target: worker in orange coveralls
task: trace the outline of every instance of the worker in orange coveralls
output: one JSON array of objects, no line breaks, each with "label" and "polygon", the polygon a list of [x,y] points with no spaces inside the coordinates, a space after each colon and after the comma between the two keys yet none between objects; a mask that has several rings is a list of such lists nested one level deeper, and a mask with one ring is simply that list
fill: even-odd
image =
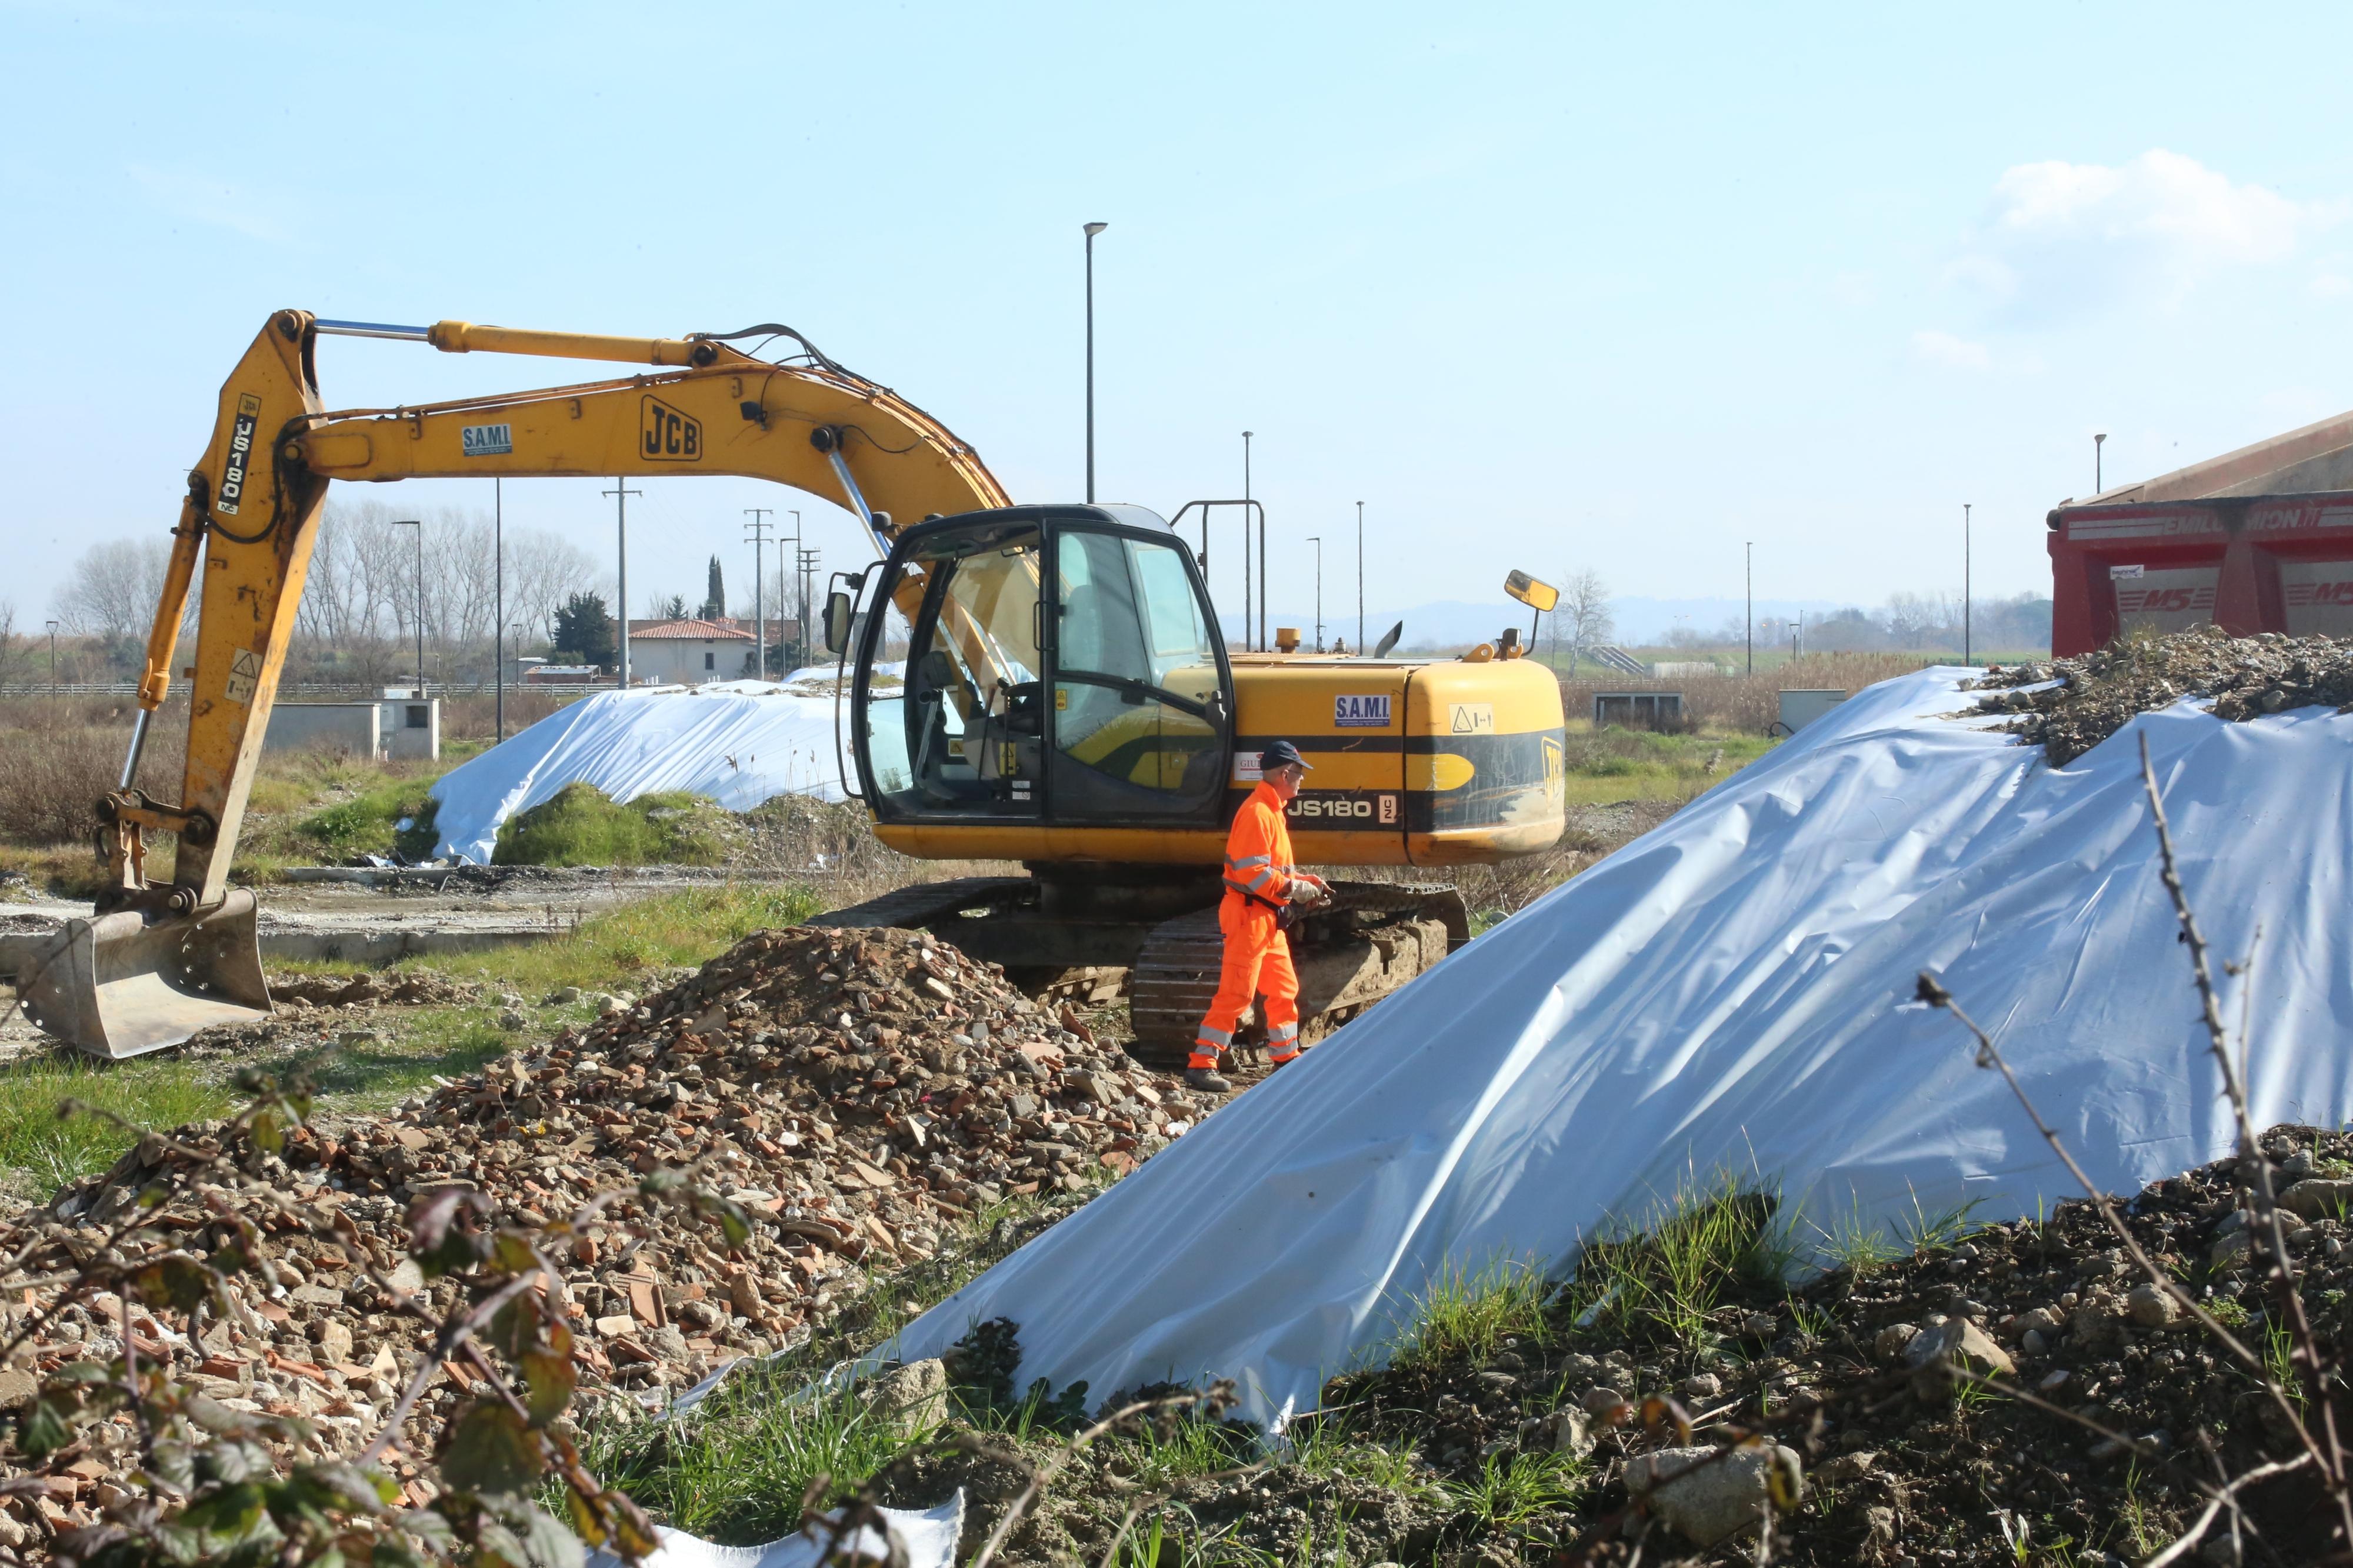
[{"label": "worker in orange coveralls", "polygon": [[1260,754],[1261,782],[1237,812],[1229,832],[1223,870],[1225,891],[1219,911],[1223,947],[1219,983],[1191,1053],[1186,1078],[1191,1088],[1226,1093],[1232,1084],[1215,1071],[1221,1052],[1229,1047],[1240,1013],[1256,994],[1262,994],[1271,1063],[1279,1069],[1299,1055],[1298,984],[1284,932],[1296,905],[1329,897],[1329,887],[1321,878],[1295,869],[1284,809],[1298,792],[1308,768],[1293,743],[1277,740]]}]

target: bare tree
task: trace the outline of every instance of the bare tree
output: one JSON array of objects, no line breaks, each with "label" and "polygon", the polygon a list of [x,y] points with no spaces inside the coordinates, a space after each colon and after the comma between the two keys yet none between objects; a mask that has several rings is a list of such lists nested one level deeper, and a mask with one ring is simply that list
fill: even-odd
[{"label": "bare tree", "polygon": [[[168,538],[148,538],[106,541],[93,545],[77,560],[55,602],[59,622],[77,635],[98,637],[115,646],[145,639],[163,593],[171,551]],[[196,596],[192,593],[188,608],[192,619]]]},{"label": "bare tree", "polygon": [[1572,676],[1584,651],[1610,642],[1616,634],[1610,592],[1599,572],[1590,567],[1563,574],[1564,582],[1555,616],[1556,653],[1560,630],[1565,624],[1571,639],[1571,672]]},{"label": "bare tree", "polygon": [[16,614],[13,602],[0,598],[0,691],[20,685],[29,686],[33,656],[31,638],[18,635],[16,629]]}]

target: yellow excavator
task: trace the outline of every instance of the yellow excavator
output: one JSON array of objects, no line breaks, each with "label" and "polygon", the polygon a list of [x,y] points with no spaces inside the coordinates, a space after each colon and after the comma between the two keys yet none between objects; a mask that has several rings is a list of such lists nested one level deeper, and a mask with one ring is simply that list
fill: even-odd
[{"label": "yellow excavator", "polygon": [[[446,321],[423,328],[325,320],[291,309],[272,315],[222,387],[212,438],[189,478],[140,684],[137,719],[119,787],[99,805],[110,878],[91,919],[73,921],[19,979],[26,1012],[44,1027],[103,1057],[129,1057],[269,1012],[253,894],[227,879],[329,481],[468,477],[737,475],[771,479],[848,507],[871,531],[881,564],[836,576],[826,606],[828,646],[841,651],[845,789],[865,801],[881,841],[914,858],[1019,859],[1029,875],[925,883],[823,918],[827,924],[926,926],[1044,991],[1129,990],[1140,1057],[1181,1057],[1216,980],[1219,877],[1226,823],[1256,778],[1259,748],[1278,736],[1297,742],[1316,770],[1291,809],[1301,859],[1318,865],[1423,868],[1489,863],[1548,848],[1564,828],[1562,705],[1553,672],[1525,661],[1514,630],[1457,659],[1428,661],[1227,648],[1197,557],[1168,522],[1141,507],[1015,504],[970,447],[910,401],[831,361],[786,326],[654,340],[534,331]],[[1469,940],[1463,900],[1441,882],[1345,882],[1293,932],[1310,1035],[1333,1027]],[[328,412],[316,385],[316,345],[332,334],[417,341],[447,353],[500,353],[645,365],[623,378],[440,403]],[[166,697],[189,592],[199,594],[185,757],[175,805],[136,787],[151,717]],[[149,875],[149,834],[176,840],[169,881]],[[1509,591],[1543,610],[1542,588],[1515,573]]]}]

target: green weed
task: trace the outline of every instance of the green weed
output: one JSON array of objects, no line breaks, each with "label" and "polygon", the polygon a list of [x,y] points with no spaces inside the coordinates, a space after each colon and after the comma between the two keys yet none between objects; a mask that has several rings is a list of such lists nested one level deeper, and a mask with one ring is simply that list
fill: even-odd
[{"label": "green weed", "polygon": [[805,1374],[756,1366],[728,1379],[686,1420],[621,1426],[594,1419],[583,1429],[585,1457],[592,1472],[675,1527],[724,1544],[752,1544],[788,1534],[799,1528],[801,1500],[813,1480],[828,1478],[824,1505],[840,1501],[891,1461],[912,1439],[891,1421],[871,1413],[848,1388],[796,1400],[805,1385]]},{"label": "green weed", "polygon": [[1400,1368],[1451,1362],[1460,1359],[1486,1360],[1508,1339],[1525,1339],[1538,1344],[1548,1342],[1553,1331],[1547,1310],[1556,1291],[1541,1268],[1531,1263],[1499,1259],[1472,1273],[1455,1264],[1442,1268],[1412,1304],[1411,1321],[1395,1347],[1391,1364]]},{"label": "green weed", "polygon": [[1564,1305],[1579,1327],[1599,1325],[1633,1337],[1662,1336],[1685,1345],[1699,1346],[1713,1338],[1707,1321],[1735,1283],[1777,1282],[1787,1277],[1795,1258],[1787,1232],[1773,1223],[1777,1199],[1723,1174],[1709,1184],[1678,1193],[1647,1218],[1586,1245]]},{"label": "green weed", "polygon": [[591,784],[575,782],[546,801],[510,818],[500,829],[492,857],[495,863],[575,866],[669,864],[713,865],[724,861],[729,847],[720,824],[725,816],[712,801],[683,792],[659,792],[618,805]]},{"label": "green weed", "polygon": [[1970,1218],[1982,1201],[1976,1198],[1944,1209],[1931,1211],[1922,1208],[1915,1191],[1911,1194],[1911,1214],[1896,1217],[1895,1228],[1906,1249],[1913,1253],[1939,1250],[1954,1246],[1980,1226]]},{"label": "green weed", "polygon": [[1490,1456],[1476,1477],[1468,1481],[1445,1483],[1443,1489],[1449,1501],[1496,1531],[1517,1531],[1545,1515],[1570,1509],[1584,1490],[1584,1468],[1577,1462],[1557,1454],[1519,1453],[1506,1461],[1500,1456]]}]

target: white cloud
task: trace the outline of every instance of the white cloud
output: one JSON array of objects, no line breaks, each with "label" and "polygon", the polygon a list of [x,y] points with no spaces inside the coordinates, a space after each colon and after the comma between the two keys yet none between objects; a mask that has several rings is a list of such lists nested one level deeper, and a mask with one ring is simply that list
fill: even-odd
[{"label": "white cloud", "polygon": [[2299,202],[2259,184],[2240,184],[2187,156],[2156,148],[2116,166],[2050,161],[2013,166],[1996,181],[1989,213],[1946,278],[2012,320],[2050,320],[2128,301],[2177,310],[2200,283],[2227,270],[2267,268],[2294,258],[2309,236],[2342,216],[2342,202]]},{"label": "white cloud", "polygon": [[1922,329],[1912,335],[1912,349],[1915,357],[1925,363],[1940,367],[1980,372],[1991,368],[1991,355],[1986,346],[1940,331]]}]

